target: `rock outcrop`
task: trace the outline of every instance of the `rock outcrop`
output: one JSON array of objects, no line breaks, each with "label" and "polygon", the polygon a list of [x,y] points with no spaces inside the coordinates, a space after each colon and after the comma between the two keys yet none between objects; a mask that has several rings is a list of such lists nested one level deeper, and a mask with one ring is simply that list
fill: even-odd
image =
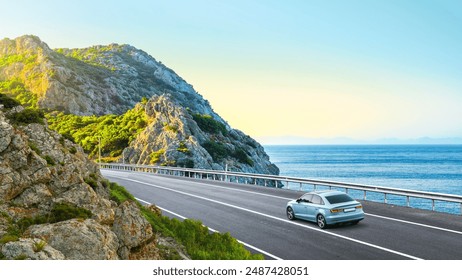
[{"label": "rock outcrop", "polygon": [[[96,164],[89,160],[80,147],[40,123],[20,124],[13,124],[10,119],[13,112],[22,112],[21,106],[8,110],[0,110],[0,259],[96,259],[100,260],[119,259],[131,259],[146,256],[160,256],[155,248],[159,238],[154,235],[151,226],[133,202],[126,202],[119,205],[110,199],[108,185],[100,173]],[[136,255],[132,252],[136,247]],[[139,255],[141,250],[145,255]],[[77,213],[71,216],[70,212]]]},{"label": "rock outcrop", "polygon": [[148,242],[153,236],[152,226],[142,216],[139,209],[134,202],[126,201],[117,208],[112,229],[118,238],[119,242],[119,255],[128,260],[130,254],[130,250],[133,248],[139,247]]},{"label": "rock outcrop", "polygon": [[66,259],[79,260],[85,259],[94,260],[114,260],[119,259],[117,252],[119,243],[116,234],[107,226],[103,225],[92,219],[87,219],[83,221],[76,219],[66,221],[50,224],[30,226],[32,227],[24,234],[33,238],[39,238],[46,241],[50,246],[59,251],[64,255]]},{"label": "rock outcrop", "polygon": [[59,251],[47,244],[44,240],[36,238],[22,238],[18,241],[6,243],[3,247],[2,250],[3,255],[8,259],[16,259],[21,258],[33,260],[64,260],[65,256]]},{"label": "rock outcrop", "polygon": [[145,110],[150,121],[148,127],[140,133],[125,151],[125,162],[140,164],[154,164],[206,169],[225,170],[226,166],[230,170],[251,173],[278,174],[279,170],[270,160],[263,147],[249,136],[238,130],[233,129],[209,115],[197,113],[182,106],[170,95],[154,96],[145,104]]}]

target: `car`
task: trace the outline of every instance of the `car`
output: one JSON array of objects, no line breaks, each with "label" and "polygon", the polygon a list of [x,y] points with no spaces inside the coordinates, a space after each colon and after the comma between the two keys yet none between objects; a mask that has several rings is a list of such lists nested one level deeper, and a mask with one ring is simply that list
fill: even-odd
[{"label": "car", "polygon": [[350,223],[355,224],[364,219],[364,212],[361,203],[357,201],[344,192],[332,190],[326,191],[317,191],[306,193],[299,198],[288,202],[286,209],[287,218],[290,220],[301,219],[317,223],[319,228],[323,229],[331,225],[342,223]]}]

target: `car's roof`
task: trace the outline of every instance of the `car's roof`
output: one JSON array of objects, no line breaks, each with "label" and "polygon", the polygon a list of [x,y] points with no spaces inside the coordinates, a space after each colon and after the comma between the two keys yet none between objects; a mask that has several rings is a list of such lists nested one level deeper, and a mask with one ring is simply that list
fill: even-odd
[{"label": "car's roof", "polygon": [[319,191],[313,191],[306,194],[316,194],[322,196],[327,196],[339,194],[345,194],[347,193],[335,190],[323,190]]}]

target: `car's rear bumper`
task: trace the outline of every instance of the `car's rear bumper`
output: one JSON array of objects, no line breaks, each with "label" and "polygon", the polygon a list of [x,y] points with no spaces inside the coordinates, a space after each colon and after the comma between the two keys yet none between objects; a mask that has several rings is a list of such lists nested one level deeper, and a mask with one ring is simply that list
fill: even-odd
[{"label": "car's rear bumper", "polygon": [[338,214],[334,215],[330,215],[324,218],[326,218],[327,225],[328,224],[333,224],[345,222],[358,221],[364,219],[364,213],[362,210],[361,212],[345,213]]}]

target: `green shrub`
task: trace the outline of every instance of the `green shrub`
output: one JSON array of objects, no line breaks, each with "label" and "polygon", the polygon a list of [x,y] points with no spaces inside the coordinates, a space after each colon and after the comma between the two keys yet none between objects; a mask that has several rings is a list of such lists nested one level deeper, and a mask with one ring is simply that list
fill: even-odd
[{"label": "green shrub", "polygon": [[150,163],[153,164],[158,163],[163,155],[164,155],[165,151],[164,149],[160,149],[160,150],[153,152],[150,154]]},{"label": "green shrub", "polygon": [[232,157],[236,158],[239,162],[252,166],[254,165],[254,163],[244,150],[240,148],[238,148],[232,153]]},{"label": "green shrub", "polygon": [[51,156],[47,155],[43,158],[47,161],[48,166],[54,166],[56,164],[54,160]]},{"label": "green shrub", "polygon": [[92,212],[89,210],[68,204],[64,203],[60,203],[54,205],[49,215],[40,215],[33,217],[26,217],[21,219],[16,223],[18,235],[32,225],[48,223],[54,223],[63,221],[75,218],[79,218],[86,219],[92,217]]},{"label": "green shrub", "polygon": [[178,132],[178,126],[174,125],[164,124],[164,128],[168,131],[170,131],[176,133]]},{"label": "green shrub", "polygon": [[77,150],[73,145],[69,150],[69,151],[71,154],[75,154],[77,151]]},{"label": "green shrub", "polygon": [[[7,227],[6,234],[1,237],[3,238],[0,238],[0,244],[4,244],[9,242],[13,242],[19,240],[20,236],[22,235],[22,231],[20,229],[17,225],[11,224]],[[11,223],[12,221],[10,217],[5,215],[9,221]]]},{"label": "green shrub", "polygon": [[47,218],[47,222],[52,223],[60,222],[63,221],[76,218],[87,219],[92,217],[92,212],[89,210],[79,207],[68,204],[62,203],[58,204],[55,204],[50,214]]},{"label": "green shrub", "polygon": [[90,172],[89,177],[94,180],[98,180],[97,174],[95,173],[91,173]]},{"label": "green shrub", "polygon": [[215,120],[209,115],[193,114],[193,118],[201,130],[205,132],[217,134],[221,132],[223,135],[227,135],[227,133],[226,126],[220,122]]},{"label": "green shrub", "polygon": [[64,138],[72,142],[73,143],[75,143],[75,141],[71,134],[68,132],[63,133],[61,134],[63,138]]},{"label": "green shrub", "polygon": [[26,260],[28,258],[27,255],[23,254],[21,254],[17,256],[13,259],[16,260]]},{"label": "green shrub", "polygon": [[9,97],[9,96],[0,93],[0,104],[3,104],[5,109],[10,109],[20,105],[20,103],[14,99]]},{"label": "green shrub", "polygon": [[98,188],[97,180],[96,180],[92,178],[89,177],[84,179],[85,183],[87,183],[92,189],[96,190],[97,186]]},{"label": "green shrub", "polygon": [[35,143],[31,142],[29,142],[29,146],[31,149],[32,150],[36,152],[36,154],[41,155],[41,151],[37,146]]},{"label": "green shrub", "polygon": [[38,216],[21,218],[16,224],[20,233],[24,232],[27,228],[31,226],[31,225],[42,224],[49,222],[49,217],[48,217],[44,215],[40,215]]},{"label": "green shrub", "polygon": [[203,148],[207,150],[207,151],[212,157],[215,161],[219,161],[227,157],[231,154],[229,149],[223,144],[219,142],[212,141],[208,141],[202,144]]},{"label": "green shrub", "polygon": [[33,251],[37,253],[38,252],[42,251],[46,245],[47,243],[44,241],[42,240],[38,242],[34,242]]},{"label": "green shrub", "polygon": [[117,184],[118,183],[110,182],[106,181],[106,182],[102,184],[106,184],[109,186],[110,194],[110,199],[114,201],[118,204],[120,204],[127,200],[133,201],[137,201],[136,200],[133,195],[128,192],[124,187]]},{"label": "green shrub", "polygon": [[168,160],[163,162],[162,161],[161,166],[165,166],[176,167],[177,165],[175,160]]},{"label": "green shrub", "polygon": [[44,115],[43,111],[36,109],[27,108],[20,112],[17,112],[12,114],[8,116],[12,123],[19,125],[25,125],[29,124],[34,123],[44,124]]},{"label": "green shrub", "polygon": [[[0,81],[0,92],[6,93],[17,101],[25,107],[32,108],[37,108],[38,96],[26,89],[24,82],[19,78],[15,78],[4,81]],[[32,79],[40,77],[29,76],[27,79]],[[18,105],[12,104],[7,105],[13,107]]]},{"label": "green shrub", "polygon": [[194,165],[194,160],[190,159],[185,159],[187,160],[184,160],[180,162],[178,162],[178,167],[190,168],[194,168],[195,164]]},{"label": "green shrub", "polygon": [[3,236],[2,237],[0,240],[0,244],[5,244],[9,242],[14,242],[19,240],[19,236],[17,235],[13,235],[7,234]]},{"label": "green shrub", "polygon": [[178,148],[177,147],[177,151],[181,152],[185,154],[190,155],[191,153],[191,152],[187,147],[184,141],[181,141]]}]

